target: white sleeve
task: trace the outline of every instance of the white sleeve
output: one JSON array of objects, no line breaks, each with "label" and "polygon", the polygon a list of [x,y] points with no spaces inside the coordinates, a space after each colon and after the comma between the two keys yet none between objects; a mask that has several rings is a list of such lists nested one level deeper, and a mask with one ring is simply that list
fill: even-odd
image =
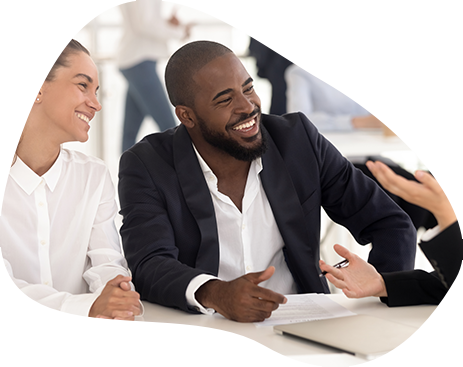
[{"label": "white sleeve", "polygon": [[427,230],[422,236],[420,240],[423,241],[427,242],[431,240],[438,235],[441,231],[439,225],[438,225],[433,228]]},{"label": "white sleeve", "polygon": [[195,307],[199,311],[204,314],[212,315],[216,311],[211,308],[206,308],[197,301],[195,297],[195,292],[204,284],[208,281],[214,279],[218,279],[218,278],[210,275],[204,274],[200,274],[191,280],[186,290],[186,295],[187,305]]},{"label": "white sleeve", "polygon": [[107,168],[103,179],[103,187],[100,201],[94,221],[89,241],[87,255],[90,260],[91,267],[83,273],[83,277],[88,284],[90,292],[101,292],[108,281],[114,278],[118,275],[129,276],[131,275],[128,269],[126,260],[122,253],[119,237],[115,225],[114,221],[117,211],[117,207],[115,199],[115,190]]},{"label": "white sleeve", "polygon": [[24,281],[15,278],[10,263],[5,259],[3,259],[8,273],[17,287],[20,288],[23,293],[32,299],[45,306],[58,310],[77,315],[88,316],[89,311],[93,303],[99,295],[99,293],[91,293],[87,294],[73,295],[67,292],[60,292],[49,286],[41,284],[30,284]]}]

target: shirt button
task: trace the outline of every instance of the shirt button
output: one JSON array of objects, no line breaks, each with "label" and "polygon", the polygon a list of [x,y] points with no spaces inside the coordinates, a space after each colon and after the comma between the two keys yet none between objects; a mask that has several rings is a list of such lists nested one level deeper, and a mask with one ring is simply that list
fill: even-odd
[{"label": "shirt button", "polygon": [[43,246],[44,244],[45,246],[46,242],[45,240],[41,240],[40,242]]},{"label": "shirt button", "polygon": [[41,207],[45,205],[44,204],[41,200],[41,202],[38,203],[40,204],[37,204]]},{"label": "shirt button", "polygon": [[246,270],[249,271],[253,270],[252,269],[251,266],[247,265],[249,266],[246,266]]},{"label": "shirt button", "polygon": [[50,283],[47,281],[46,281],[42,284],[47,285]]},{"label": "shirt button", "polygon": [[246,229],[246,225],[244,223],[242,226],[242,230]]}]

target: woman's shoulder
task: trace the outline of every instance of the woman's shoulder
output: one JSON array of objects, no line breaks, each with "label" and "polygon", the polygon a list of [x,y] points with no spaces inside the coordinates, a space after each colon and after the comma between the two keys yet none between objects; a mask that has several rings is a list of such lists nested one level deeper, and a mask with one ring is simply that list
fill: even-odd
[{"label": "woman's shoulder", "polygon": [[104,161],[99,158],[93,156],[87,155],[84,153],[79,151],[63,148],[62,147],[61,154],[62,158],[65,163],[71,166],[78,167],[91,171],[95,170],[102,171],[106,171],[107,169],[106,165],[105,165]]}]

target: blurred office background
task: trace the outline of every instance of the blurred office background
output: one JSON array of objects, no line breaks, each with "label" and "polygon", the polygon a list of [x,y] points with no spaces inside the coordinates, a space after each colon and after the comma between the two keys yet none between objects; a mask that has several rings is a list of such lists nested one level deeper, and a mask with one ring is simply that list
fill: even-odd
[{"label": "blurred office background", "polygon": [[[219,42],[229,47],[239,56],[255,82],[255,88],[262,101],[262,112],[269,113],[272,90],[269,80],[257,76],[256,60],[248,54],[250,37],[259,38],[391,38],[397,37],[420,38],[432,38],[462,37],[462,18],[456,13],[440,11],[435,2],[420,2],[420,11],[415,11],[416,1],[391,2],[343,1],[174,1],[165,0],[161,11],[167,20],[174,12],[181,23],[193,23],[190,37],[184,41],[169,41],[169,47],[172,53],[185,43],[196,40],[205,39]],[[90,138],[86,143],[67,143],[68,147],[102,158],[109,168],[116,188],[119,158],[121,154],[122,130],[127,82],[117,68],[115,60],[123,31],[120,7],[116,6],[105,11],[93,19],[73,37],[88,48],[99,70],[100,83],[99,100],[103,107],[91,123]],[[458,161],[463,155],[463,138],[459,136],[425,137],[398,137],[384,138],[380,130],[369,133],[386,143],[389,156],[409,163],[409,168],[428,168],[448,181],[448,188],[463,202],[463,170],[457,167]],[[355,140],[346,132],[327,132],[325,136],[334,143],[343,155],[380,154],[384,149],[362,134]],[[136,139],[160,130],[151,117],[146,117]],[[327,239],[327,255],[335,241],[350,241],[347,234],[339,229],[334,240]],[[158,62],[158,73],[162,81],[166,59]],[[418,267],[429,270],[429,265],[419,257]],[[439,157],[423,153],[434,149],[441,151]],[[356,248],[356,252],[366,256],[368,249]],[[418,147],[419,152],[409,148],[411,139]],[[118,215],[117,226],[122,222]],[[325,259],[330,261],[331,252]]]}]

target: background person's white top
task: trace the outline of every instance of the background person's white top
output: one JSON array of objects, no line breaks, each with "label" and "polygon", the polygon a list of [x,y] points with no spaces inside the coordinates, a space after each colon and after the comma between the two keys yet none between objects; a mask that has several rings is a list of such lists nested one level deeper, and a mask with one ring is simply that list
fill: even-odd
[{"label": "background person's white top", "polygon": [[[297,293],[296,285],[285,261],[283,251],[284,244],[268,200],[262,185],[259,174],[263,168],[261,158],[253,161],[250,166],[242,202],[242,211],[240,212],[230,198],[218,191],[218,179],[200,155],[195,149],[201,167],[212,198],[216,218],[219,244],[219,265],[218,278],[225,281],[233,280],[251,272],[257,272],[265,270],[269,266],[275,266],[275,272],[270,279],[258,285],[282,294],[293,294]],[[193,306],[197,306],[203,313],[210,313],[201,306],[194,298],[194,292],[203,284],[214,277],[207,275],[199,275],[192,280],[187,288],[186,295],[188,303]]]},{"label": "background person's white top", "polygon": [[91,306],[108,281],[120,274],[125,276],[129,275],[126,261],[122,254],[118,235],[113,221],[117,211],[114,188],[107,169],[101,160],[73,151],[62,149],[58,158],[52,167],[41,178],[18,158],[11,168],[6,187],[0,221],[0,245],[5,264],[16,285],[28,296],[46,306],[70,313],[87,316]]},{"label": "background person's white top", "polygon": [[138,0],[132,2],[120,5],[120,9],[123,17],[123,23],[124,33],[121,40],[117,58],[117,64],[120,69],[124,69],[132,67],[146,60],[156,61],[160,58],[166,58],[170,56],[168,46],[168,40],[173,39],[180,39],[186,34],[183,26],[176,27],[169,24],[167,20],[163,18],[161,14],[162,0]]},{"label": "background person's white top", "polygon": [[463,66],[458,64],[292,64],[285,70],[287,106],[287,112],[303,112],[320,131],[352,130],[352,117],[373,114],[405,114],[409,113],[428,114],[463,113]]}]

